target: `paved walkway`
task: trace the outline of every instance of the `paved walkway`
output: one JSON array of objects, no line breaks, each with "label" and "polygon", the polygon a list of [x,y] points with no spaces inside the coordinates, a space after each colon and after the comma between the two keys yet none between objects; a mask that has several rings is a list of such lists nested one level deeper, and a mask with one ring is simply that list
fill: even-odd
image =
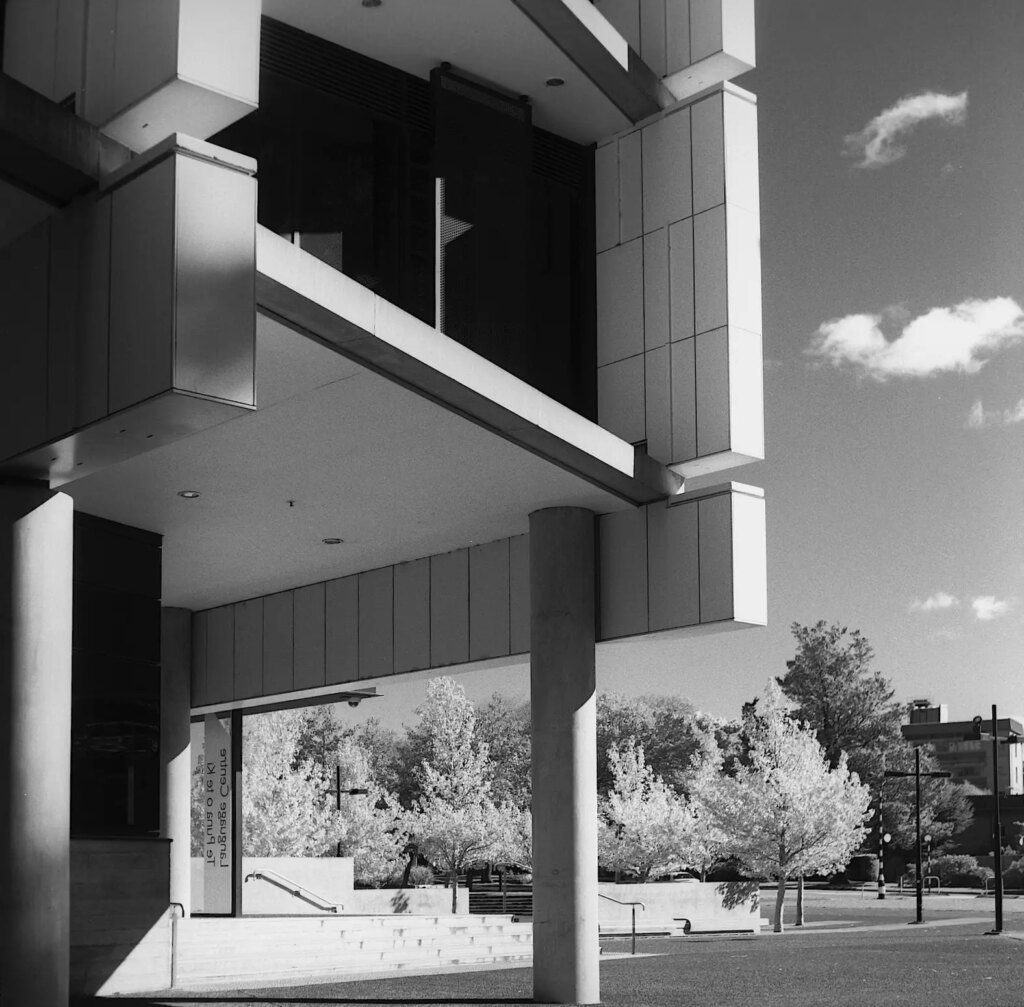
[{"label": "paved walkway", "polygon": [[[992,1007],[1020,1007],[1024,1002],[1024,899],[1005,907],[1008,930],[1000,937],[984,936],[993,924],[991,900],[931,897],[925,901],[925,924],[913,926],[914,898],[870,900],[853,893],[808,893],[806,925],[777,934],[713,935],[638,940],[639,955],[630,956],[628,939],[605,942],[601,965],[602,1001],[608,1007],[777,1007],[859,1007],[894,1004],[903,1007],[961,1007],[966,1002]],[[398,1007],[521,1004],[532,1002],[532,976],[529,966],[514,968],[492,966],[381,978],[377,976],[306,985],[163,994],[151,997],[115,999],[119,1007],[266,1005],[394,1005]],[[109,1001],[73,1000],[73,1007]]]}]

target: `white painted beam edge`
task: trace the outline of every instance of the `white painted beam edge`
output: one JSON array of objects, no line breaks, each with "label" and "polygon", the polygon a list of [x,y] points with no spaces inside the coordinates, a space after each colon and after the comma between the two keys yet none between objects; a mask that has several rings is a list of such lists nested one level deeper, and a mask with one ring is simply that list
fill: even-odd
[{"label": "white painted beam edge", "polygon": [[731,481],[685,491],[674,496],[667,502],[670,507],[704,498],[728,493],[737,494],[762,499],[766,496],[763,488],[748,484]]},{"label": "white painted beam edge", "polygon": [[478,354],[372,293],[365,287],[261,225],[257,229],[257,272],[286,287],[347,321],[362,333],[394,348],[522,418],[524,425],[534,426],[566,442],[631,478],[635,471],[635,451],[632,445],[529,385]]}]

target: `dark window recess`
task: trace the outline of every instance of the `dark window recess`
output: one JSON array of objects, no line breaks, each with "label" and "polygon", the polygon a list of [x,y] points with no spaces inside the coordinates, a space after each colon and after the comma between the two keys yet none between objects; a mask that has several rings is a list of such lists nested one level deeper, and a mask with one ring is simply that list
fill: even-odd
[{"label": "dark window recess", "polygon": [[160,766],[159,757],[160,707],[160,536],[79,513],[75,515],[73,623],[71,825],[75,835],[151,835],[159,831]]},{"label": "dark window recess", "polygon": [[449,73],[436,70],[430,83],[265,17],[262,31],[260,108],[211,140],[257,158],[259,165],[259,221],[430,325],[435,324],[435,249],[436,179],[443,179],[442,331],[586,416],[596,418],[596,363],[594,306],[593,151],[531,126],[529,105]]}]

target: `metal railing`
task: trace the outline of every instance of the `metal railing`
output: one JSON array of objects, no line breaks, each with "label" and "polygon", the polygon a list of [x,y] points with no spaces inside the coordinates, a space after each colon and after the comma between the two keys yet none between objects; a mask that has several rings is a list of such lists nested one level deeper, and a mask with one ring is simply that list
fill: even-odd
[{"label": "metal railing", "polygon": [[341,904],[336,904],[276,872],[265,870],[252,872],[244,877],[244,881],[257,880],[262,880],[315,907],[336,914],[345,907]]},{"label": "metal railing", "polygon": [[635,955],[636,951],[636,935],[635,920],[636,906],[640,906],[646,912],[646,908],[643,903],[638,901],[628,902],[618,900],[599,892],[597,896],[620,905],[627,905],[631,907],[631,954]]},{"label": "metal railing", "polygon": [[[939,877],[934,875],[925,875],[922,880],[922,887],[924,893],[934,892],[941,893],[941,881]],[[899,891],[901,895],[905,887],[911,891],[916,891],[916,880],[913,875],[906,874],[901,876],[899,883]]]}]

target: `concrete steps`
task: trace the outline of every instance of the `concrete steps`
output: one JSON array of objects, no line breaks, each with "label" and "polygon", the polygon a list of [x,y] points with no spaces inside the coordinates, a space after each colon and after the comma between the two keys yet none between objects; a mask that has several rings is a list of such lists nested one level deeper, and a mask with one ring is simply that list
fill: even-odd
[{"label": "concrete steps", "polygon": [[177,922],[175,988],[195,988],[232,982],[291,981],[376,971],[385,972],[452,965],[529,962],[532,957],[532,926],[528,923],[513,923],[510,916],[416,916],[354,917],[330,916],[316,917],[217,919],[196,917]]}]

